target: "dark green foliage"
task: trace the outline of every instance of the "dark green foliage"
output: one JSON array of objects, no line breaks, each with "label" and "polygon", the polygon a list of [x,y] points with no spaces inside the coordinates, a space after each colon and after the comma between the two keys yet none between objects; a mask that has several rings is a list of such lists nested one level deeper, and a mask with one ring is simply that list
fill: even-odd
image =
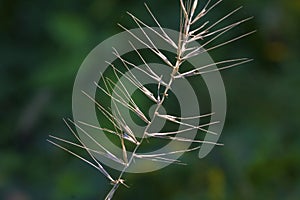
[{"label": "dark green foliage", "polygon": [[[71,134],[62,121],[62,117],[71,117],[71,105],[72,85],[81,62],[93,47],[108,37],[122,30],[115,23],[120,23],[127,27],[135,27],[125,11],[130,11],[146,22],[151,23],[151,19],[143,7],[142,1],[132,0],[109,0],[73,1],[1,0],[0,5],[0,98],[1,102],[0,127],[0,199],[46,199],[100,199],[105,196],[110,187],[104,177],[94,169],[46,142],[48,134],[54,134],[63,138],[72,138]],[[249,64],[222,72],[227,91],[228,103],[228,117],[220,140],[225,146],[216,148],[204,159],[198,160],[196,153],[189,153],[182,158],[189,166],[171,166],[160,171],[147,174],[130,174],[129,189],[121,187],[114,197],[118,199],[170,199],[175,200],[188,199],[298,199],[300,195],[300,125],[299,121],[300,115],[300,76],[299,59],[300,5],[298,0],[259,1],[225,0],[209,17],[210,22],[240,5],[244,5],[243,11],[237,14],[237,19],[254,15],[255,19],[221,38],[220,43],[233,34],[237,35],[245,30],[257,29],[258,33],[212,52],[212,57],[216,60],[247,55],[255,60]],[[178,29],[179,7],[178,0],[154,1],[147,2],[164,27]]]}]

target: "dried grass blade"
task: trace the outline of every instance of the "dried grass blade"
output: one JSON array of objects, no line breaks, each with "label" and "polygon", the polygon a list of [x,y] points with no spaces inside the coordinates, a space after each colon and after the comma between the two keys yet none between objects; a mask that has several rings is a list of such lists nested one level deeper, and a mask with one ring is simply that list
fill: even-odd
[{"label": "dried grass blade", "polygon": [[147,123],[149,123],[149,121],[146,117],[141,111],[138,107],[134,107],[127,103],[121,96],[116,93],[115,93],[120,99],[114,97],[103,88],[102,87],[97,84],[99,83],[94,82],[96,86],[112,99],[112,100],[117,102],[124,106],[126,108],[127,108],[138,115],[141,119]]},{"label": "dried grass blade", "polygon": [[134,133],[132,131],[128,125],[127,126],[126,122],[123,117],[116,104],[115,99],[112,98],[112,101],[115,106],[115,109],[117,113],[115,114],[118,114],[119,118],[115,117],[120,120],[117,121],[117,122],[123,129],[126,133],[128,135],[132,138],[133,142],[134,140],[137,145],[139,144],[139,143],[135,137]]},{"label": "dried grass blade", "polygon": [[240,6],[240,7],[232,11],[223,17],[221,18],[206,29],[204,32],[208,32],[209,30],[217,25],[226,19],[231,16],[235,13],[241,9],[242,9],[242,6]]},{"label": "dried grass blade", "polygon": [[254,18],[252,17],[248,17],[248,18],[241,20],[235,23],[229,25],[225,27],[219,29],[210,33],[206,34],[202,36],[203,38],[208,37],[224,30],[227,30],[228,31],[233,28],[239,25],[252,19]]},{"label": "dried grass blade", "polygon": [[124,106],[126,107],[136,114],[141,119],[146,123],[147,123],[148,125],[149,121],[147,118],[134,101],[131,97],[126,88],[121,81],[120,79],[119,82],[123,87],[123,90],[116,84],[111,80],[108,78],[106,79],[108,79],[110,83],[108,83],[111,89],[113,89],[114,88],[110,85],[112,84],[121,92],[132,105],[131,105],[124,100],[116,91],[117,90],[114,90],[116,95],[122,100],[125,105]]},{"label": "dried grass blade", "polygon": [[178,48],[175,42],[170,38],[168,34],[166,34],[166,33],[163,28],[162,28],[160,24],[153,14],[150,9],[145,2],[145,6],[151,16],[155,22],[162,32],[165,40],[170,44],[176,49]]},{"label": "dried grass blade", "polygon": [[98,167],[93,163],[89,161],[75,153],[64,147],[50,140],[47,140],[47,141],[56,146],[69,153],[85,162],[98,170],[106,177],[111,181],[115,181],[114,180],[109,174],[102,166],[101,164],[98,164]]},{"label": "dried grass blade", "polygon": [[180,0],[181,10],[182,8],[183,13],[185,18],[188,19],[188,14],[185,6],[183,2],[183,0]]},{"label": "dried grass blade", "polygon": [[208,24],[209,24],[209,21],[206,21],[206,22],[201,25],[201,26],[196,29],[195,29],[192,31],[190,31],[189,36],[191,36],[202,29]]},{"label": "dried grass blade", "polygon": [[208,45],[208,44],[212,42],[219,37],[230,30],[231,29],[227,29],[225,30],[207,42],[193,51],[187,54],[183,59],[188,59],[190,58],[198,55],[212,50],[233,42],[247,36],[256,32],[257,31],[252,31],[247,33],[234,38],[218,45],[212,47],[207,49],[204,49],[204,47]]},{"label": "dried grass blade", "polygon": [[252,34],[256,32],[256,30],[249,32],[241,35],[230,40],[215,46],[208,49],[207,48],[205,52],[207,52],[220,47],[233,42],[245,37]]},{"label": "dried grass blade", "polygon": [[136,17],[132,14],[128,12],[128,13],[134,20],[135,21],[136,21],[144,26],[154,33],[159,37],[169,44],[176,49],[177,49],[177,45],[174,42],[165,32],[159,24],[158,25],[160,29],[162,32],[162,34],[161,34],[151,27],[145,23],[141,20]]},{"label": "dried grass blade", "polygon": [[253,61],[253,59],[247,59],[247,60],[234,64],[219,68],[211,70],[200,72],[195,73],[195,75],[210,73],[212,72],[219,71],[231,68],[237,66]]},{"label": "dried grass blade", "polygon": [[[154,47],[152,47],[148,44],[142,40],[128,29],[123,26],[119,24],[117,24],[131,35],[137,40],[148,48],[159,57],[169,66],[172,68],[173,68],[173,67],[172,63],[168,60],[166,56],[159,51],[155,46],[154,44]],[[146,36],[148,40],[150,40],[152,42],[150,38],[147,36]],[[143,33],[144,33],[144,30],[141,28],[140,28]],[[145,34],[147,35],[146,32]]]},{"label": "dried grass blade", "polygon": [[198,126],[193,127],[180,130],[175,131],[163,132],[151,133],[147,133],[146,132],[147,136],[151,137],[162,136],[173,135],[187,132],[193,130],[200,128],[206,127],[212,125],[219,123],[217,120],[216,122],[212,122]]},{"label": "dried grass blade", "polygon": [[195,18],[192,22],[192,24],[196,23],[199,19],[206,15],[214,8],[223,1],[221,0],[220,0],[207,9],[208,6],[211,1],[212,0],[209,0],[205,6],[202,10]]},{"label": "dried grass blade", "polygon": [[[137,143],[131,138],[127,136],[116,131],[110,130],[112,129],[103,128],[89,124],[85,122],[79,121],[77,122],[80,123],[89,127],[97,129],[103,131],[113,134],[120,137],[121,136],[125,139],[135,144]],[[120,131],[121,133],[121,129],[117,129]]]},{"label": "dried grass blade", "polygon": [[[89,138],[104,151],[107,152],[105,153],[114,159],[112,160],[118,160],[118,159],[114,154],[109,151],[104,147],[94,138],[83,129],[76,123],[69,119],[67,120],[70,122],[74,125],[83,133]],[[75,137],[80,141],[78,137],[75,133],[76,132],[72,131],[74,135],[75,134],[76,136]],[[69,124],[65,122],[69,128],[69,129],[71,128]],[[81,144],[84,145],[84,143]],[[90,155],[93,157],[91,154]]]},{"label": "dried grass blade", "polygon": [[[147,69],[152,75],[153,76],[158,79],[160,76],[155,73],[150,67],[143,57],[134,45],[129,41],[130,44],[140,58],[146,67]],[[161,82],[163,85],[167,85],[166,83],[161,80]]]},{"label": "dried grass blade", "polygon": [[187,72],[182,73],[178,75],[174,76],[174,78],[180,78],[192,76],[198,74],[196,73],[200,73],[200,70],[206,69],[206,68],[214,66],[221,64],[225,64],[228,63],[244,61],[249,60],[248,58],[242,58],[238,59],[233,59],[221,61],[205,65],[195,69],[191,70]]},{"label": "dried grass blade", "polygon": [[209,144],[219,146],[223,146],[223,144],[213,142],[200,140],[196,140],[179,137],[165,136],[156,136],[157,138],[166,139],[170,140],[175,141],[185,142],[194,143]]},{"label": "dried grass blade", "polygon": [[180,153],[184,153],[194,151],[199,149],[201,147],[199,146],[197,147],[195,147],[190,149],[186,149],[174,151],[162,153],[156,154],[136,154],[133,156],[140,158],[146,158],[159,157],[163,156],[176,154]]},{"label": "dried grass blade", "polygon": [[[144,86],[143,85],[132,73],[129,68],[127,64],[127,61],[120,56],[116,50],[115,51],[115,55],[121,60],[123,64],[126,68],[132,77],[133,77],[134,81],[132,82],[131,83],[135,85],[138,89],[151,99],[152,101],[157,102],[157,100],[153,94],[152,92],[151,92]],[[112,67],[115,69],[117,69],[114,66]]]},{"label": "dried grass blade", "polygon": [[86,93],[83,90],[82,92],[97,105],[97,107],[100,111],[113,125],[113,126],[119,130],[122,130],[121,126],[120,128],[118,121],[119,123],[119,119],[118,119],[108,111],[94,99]]},{"label": "dried grass blade", "polygon": [[138,82],[131,77],[127,76],[112,65],[112,67],[128,80],[142,92],[152,100],[152,101],[157,102],[157,101],[152,93],[138,81]]},{"label": "dried grass blade", "polygon": [[69,144],[76,147],[90,151],[101,155],[103,156],[107,155],[103,152],[102,152],[89,148],[85,146],[81,145],[78,144],[64,139],[51,135],[49,135],[49,137],[58,141],[65,142],[63,143]]},{"label": "dried grass blade", "polygon": [[217,133],[215,133],[215,132],[204,129],[198,126],[194,126],[194,125],[178,121],[177,119],[176,121],[176,117],[168,115],[163,115],[157,114],[157,116],[170,121],[178,124],[193,128],[200,130],[204,132],[209,133],[215,135],[217,135]]},{"label": "dried grass blade", "polygon": [[146,66],[148,70],[149,70],[151,74],[150,74],[143,69],[132,63],[124,59],[120,56],[118,58],[124,63],[125,63],[142,72],[151,78],[159,83],[161,83],[165,85],[167,85],[166,83],[162,81],[158,75],[153,72],[149,66],[144,60],[137,50],[136,51]]},{"label": "dried grass blade", "polygon": [[[99,166],[100,167],[101,167],[100,163],[97,160],[90,152],[87,148],[86,146],[77,135],[75,132],[67,122],[64,118],[64,122],[67,126],[74,136],[86,149],[86,150],[90,156]],[[116,162],[118,162],[123,165],[124,165],[124,162],[120,159],[118,158],[113,154],[106,150],[107,149],[102,148],[106,153],[105,152],[105,157],[106,157]],[[67,120],[69,121],[75,125],[75,123],[69,119]]]},{"label": "dried grass blade", "polygon": [[172,164],[185,165],[187,164],[181,162],[181,161],[176,159],[172,159],[161,157],[157,157],[153,158],[141,158],[144,159],[150,160],[154,162],[159,162]]}]

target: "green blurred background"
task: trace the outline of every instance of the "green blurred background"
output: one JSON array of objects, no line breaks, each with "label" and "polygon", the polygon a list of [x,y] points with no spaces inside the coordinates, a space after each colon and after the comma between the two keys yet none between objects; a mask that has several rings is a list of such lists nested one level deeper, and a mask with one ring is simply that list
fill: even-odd
[{"label": "green blurred background", "polygon": [[[78,69],[86,55],[100,42],[122,30],[116,24],[121,23],[130,27],[134,27],[130,18],[126,15],[126,11],[130,11],[151,24],[151,20],[143,6],[143,1],[133,0],[112,0],[108,1],[98,0],[55,0],[51,1],[37,0],[0,0],[0,109],[0,199],[9,200],[54,199],[102,199],[111,186],[99,172],[59,149],[46,142],[48,133],[67,138],[71,136],[61,118],[71,117],[71,105],[72,85]],[[126,175],[130,189],[120,187],[114,199],[169,199],[176,200],[213,199],[300,199],[300,193],[300,105],[300,69],[299,64],[300,42],[299,38],[300,28],[300,0],[255,0],[251,1],[241,0],[225,0],[208,18],[214,19],[227,13],[240,5],[244,5],[244,9],[227,22],[245,17],[252,16],[256,18],[241,28],[235,33],[257,29],[258,33],[212,53],[213,59],[220,60],[241,55],[255,58],[253,62],[244,66],[222,72],[228,96],[228,110],[226,124],[220,140],[226,146],[215,148],[206,158],[199,160],[196,152],[184,156],[188,166],[171,166],[156,172],[145,174],[132,174]],[[154,1],[148,0],[147,2],[165,27],[176,29],[178,24],[179,5],[177,0]]]}]

